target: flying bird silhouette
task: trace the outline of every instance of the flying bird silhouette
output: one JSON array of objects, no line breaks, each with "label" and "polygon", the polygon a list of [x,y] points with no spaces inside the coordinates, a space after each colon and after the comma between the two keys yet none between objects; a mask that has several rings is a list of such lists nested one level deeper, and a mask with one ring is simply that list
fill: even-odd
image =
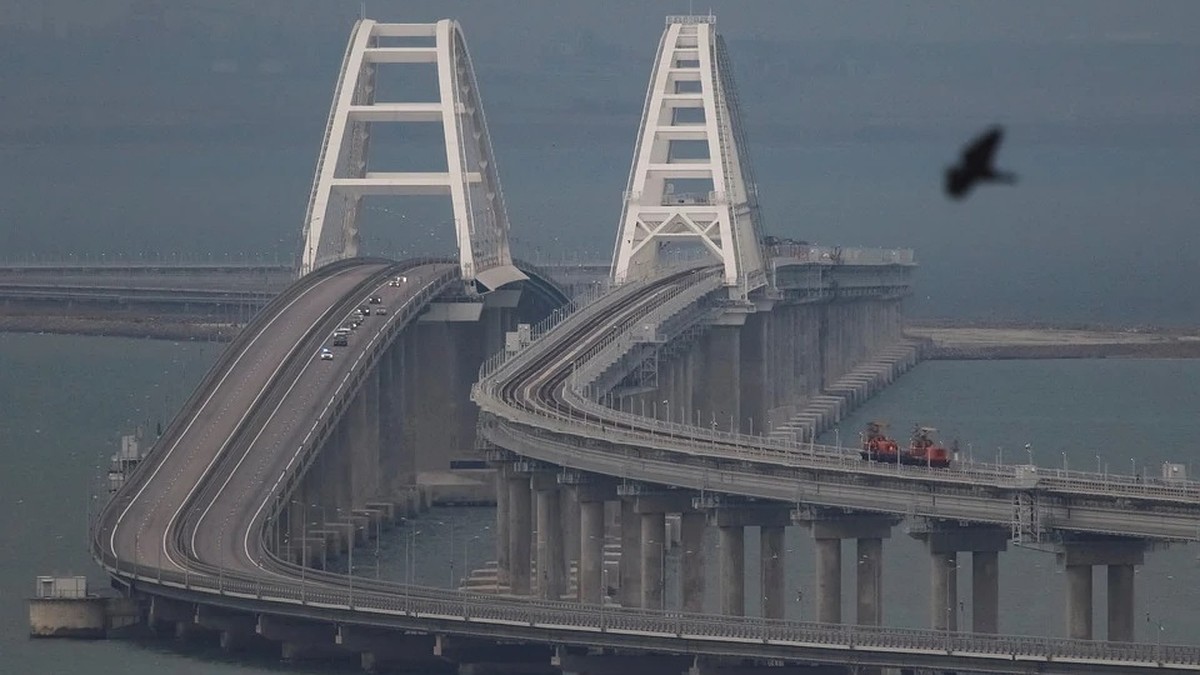
[{"label": "flying bird silhouette", "polygon": [[959,163],[946,169],[944,188],[948,197],[958,200],[964,198],[977,182],[996,182],[1008,184],[1015,183],[1016,177],[1014,173],[997,171],[993,165],[995,154],[1005,132],[999,125],[991,127],[968,144],[962,152]]}]

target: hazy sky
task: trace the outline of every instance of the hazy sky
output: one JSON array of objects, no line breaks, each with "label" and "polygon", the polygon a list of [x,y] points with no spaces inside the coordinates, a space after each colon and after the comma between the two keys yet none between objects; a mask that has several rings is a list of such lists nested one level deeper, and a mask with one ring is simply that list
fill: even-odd
[{"label": "hazy sky", "polygon": [[[832,244],[913,246],[922,265],[913,311],[924,314],[1200,323],[1198,207],[1200,199],[1200,1],[944,2],[746,0],[690,3],[696,13],[712,9],[731,49],[768,227],[772,233]],[[0,256],[94,252],[293,252],[336,69],[358,3],[327,0],[0,0]],[[367,15],[384,20],[425,21],[454,16],[464,25],[489,117],[518,248],[609,254],[649,71],[665,13],[687,13],[688,1],[372,1]],[[1006,124],[1010,133],[998,160],[1022,176],[1017,188],[983,190],[963,204],[948,204],[938,193],[940,171],[967,137],[992,121]],[[427,233],[395,230],[376,236],[390,244]],[[399,228],[395,217],[372,228]]]}]

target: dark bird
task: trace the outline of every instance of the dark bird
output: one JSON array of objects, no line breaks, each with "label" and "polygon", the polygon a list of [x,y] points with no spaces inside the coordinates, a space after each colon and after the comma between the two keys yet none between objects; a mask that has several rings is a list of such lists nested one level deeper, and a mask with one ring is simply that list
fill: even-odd
[{"label": "dark bird", "polygon": [[1003,137],[1003,129],[998,125],[992,127],[976,138],[963,150],[959,163],[946,169],[944,188],[947,196],[953,199],[963,199],[978,182],[996,182],[1008,184],[1015,183],[1016,177],[1014,173],[997,171],[992,164],[998,147]]}]

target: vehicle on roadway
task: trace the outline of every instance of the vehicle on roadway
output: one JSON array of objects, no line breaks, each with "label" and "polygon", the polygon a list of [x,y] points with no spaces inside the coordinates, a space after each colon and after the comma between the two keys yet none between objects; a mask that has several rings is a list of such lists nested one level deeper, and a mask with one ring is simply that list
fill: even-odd
[{"label": "vehicle on roadway", "polygon": [[369,304],[381,304],[382,300],[381,296],[372,296],[368,299]]},{"label": "vehicle on roadway", "polygon": [[319,353],[319,358],[322,360],[333,360],[334,356],[332,352],[329,348],[323,348]]},{"label": "vehicle on roadway", "polygon": [[864,459],[872,461],[939,468],[947,468],[951,462],[951,452],[934,440],[935,428],[922,426],[918,424],[914,428],[908,449],[901,450],[897,442],[885,434],[886,423],[876,421],[868,423],[864,432],[860,456]]},{"label": "vehicle on roadway", "polygon": [[378,315],[385,315],[389,312],[388,311],[386,307],[380,307],[375,310],[375,314]]},{"label": "vehicle on roadway", "polygon": [[344,334],[340,335],[335,335],[331,344],[335,347],[344,346],[348,346],[348,336]]},{"label": "vehicle on roadway", "polygon": [[403,283],[407,282],[407,277],[402,275],[393,278],[387,283],[391,287],[399,287]]}]

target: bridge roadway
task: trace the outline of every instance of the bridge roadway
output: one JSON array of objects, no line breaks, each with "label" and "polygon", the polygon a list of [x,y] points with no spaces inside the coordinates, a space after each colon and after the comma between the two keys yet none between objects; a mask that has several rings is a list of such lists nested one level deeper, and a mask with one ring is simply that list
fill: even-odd
[{"label": "bridge roadway", "polygon": [[[279,490],[278,479],[295,459],[295,451],[313,432],[312,420],[320,420],[329,392],[345,384],[347,367],[338,367],[339,360],[358,359],[390,325],[414,317],[398,310],[410,306],[418,296],[425,301],[441,292],[454,278],[452,264],[400,266],[379,261],[329,267],[310,280],[292,287],[269,305],[226,351],[131,481],[138,488],[122,491],[104,513],[100,538],[112,559],[149,563],[163,570],[181,572],[207,568],[247,572],[261,571],[260,539],[244,535],[249,528],[260,527],[264,516],[256,497]],[[334,328],[369,295],[381,295],[394,311],[385,317],[374,317],[355,333],[353,348],[336,350],[334,362],[321,361],[317,354]],[[408,282],[399,288],[387,287],[386,280],[403,270]]]},{"label": "bridge roadway", "polygon": [[[360,579],[306,569],[276,558],[266,544],[264,522],[305,467],[383,343],[457,278],[453,264],[405,266],[362,260],[333,264],[294,284],[261,312],[219,359],[151,454],[92,526],[94,555],[114,577],[151,594],[259,614],[297,617],[340,624],[380,626],[551,644],[568,644],[668,653],[958,669],[1002,673],[1050,672],[1073,673],[1200,672],[1200,648],[1117,644],[774,621],[602,607],[485,596]],[[656,301],[667,301],[696,279],[686,274],[618,291],[612,296],[617,307],[580,313],[544,337],[513,363],[541,353],[547,357],[522,373],[538,373],[576,340],[585,343],[615,321],[626,326]],[[333,362],[313,358],[331,330],[368,294],[383,294],[392,314],[363,325],[348,350],[339,350]],[[385,286],[385,280],[404,268],[409,283],[398,289]],[[544,442],[530,454],[550,458]],[[519,438],[535,437],[525,428]]]},{"label": "bridge roadway", "polygon": [[[1152,479],[1014,465],[956,462],[950,470],[861,461],[857,449],[794,443],[661,421],[608,408],[582,395],[578,381],[587,377],[588,363],[641,318],[673,310],[662,303],[663,287],[649,286],[638,294],[608,297],[577,314],[572,321],[479,383],[475,400],[493,419],[487,431],[499,446],[550,464],[607,475],[730,495],[873,512],[1012,526],[1018,502],[1032,503],[1035,522],[1028,524],[1035,530],[1068,534],[1113,535],[1168,541],[1200,540],[1200,482]],[[681,306],[673,311],[696,312],[695,306]],[[680,287],[695,288],[694,278]]]}]

